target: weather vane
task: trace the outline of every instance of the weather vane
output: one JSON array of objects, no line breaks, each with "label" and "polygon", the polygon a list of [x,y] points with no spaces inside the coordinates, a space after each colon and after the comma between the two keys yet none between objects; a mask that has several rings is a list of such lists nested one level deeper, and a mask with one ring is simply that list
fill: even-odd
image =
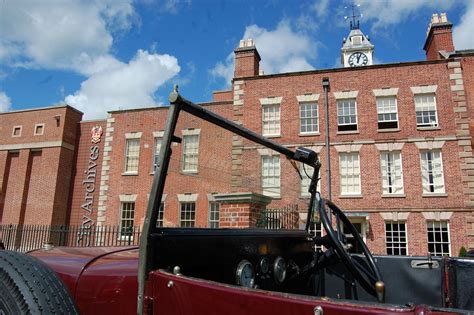
[{"label": "weather vane", "polygon": [[[359,27],[359,23],[358,19],[356,22],[356,18],[361,17],[363,17],[363,14],[355,15],[355,9],[356,7],[360,7],[360,4],[356,4],[352,3],[351,5],[352,15],[350,16],[344,16],[345,21],[346,20],[350,18],[352,19],[350,22],[350,29],[358,29]],[[345,9],[347,9],[350,7],[346,6],[345,5]]]}]

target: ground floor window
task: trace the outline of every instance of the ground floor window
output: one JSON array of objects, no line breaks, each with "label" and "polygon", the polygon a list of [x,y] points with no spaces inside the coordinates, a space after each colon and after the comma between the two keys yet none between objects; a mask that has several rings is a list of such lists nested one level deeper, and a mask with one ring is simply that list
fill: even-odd
[{"label": "ground floor window", "polygon": [[385,223],[385,229],[386,247],[387,255],[407,255],[407,243],[406,222],[390,221]]},{"label": "ground floor window", "polygon": [[195,202],[182,202],[180,205],[180,226],[183,227],[194,227],[195,225]]},{"label": "ground floor window", "polygon": [[163,227],[164,225],[164,202],[161,202],[160,206],[158,210],[157,224],[155,225],[158,227]]},{"label": "ground floor window", "polygon": [[120,237],[123,238],[128,238],[132,237],[133,233],[134,220],[135,204],[134,202],[122,202],[121,205],[121,210],[120,231]]},{"label": "ground floor window", "polygon": [[219,203],[215,202],[210,202],[209,205],[209,227],[212,228],[219,228]]},{"label": "ground floor window", "polygon": [[[344,224],[343,229],[343,233],[346,238],[347,244],[351,245],[348,251],[351,253],[356,253],[361,254],[363,253],[362,248],[358,242],[357,243],[355,239],[350,232],[350,231]],[[354,226],[365,243],[366,241],[366,224],[367,224],[365,220],[348,218]],[[341,221],[341,225],[343,225],[342,223]]]},{"label": "ground floor window", "polygon": [[427,221],[428,250],[432,255],[437,256],[450,255],[450,245],[449,230],[449,226],[447,221]]}]

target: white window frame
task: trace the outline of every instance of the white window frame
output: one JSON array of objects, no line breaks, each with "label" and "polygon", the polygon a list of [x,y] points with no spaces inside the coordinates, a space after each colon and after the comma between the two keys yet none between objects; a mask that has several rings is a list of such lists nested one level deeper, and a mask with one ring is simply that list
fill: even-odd
[{"label": "white window frame", "polygon": [[[39,124],[35,124],[34,131],[34,135],[36,136],[40,135],[44,135],[45,124],[43,123]],[[38,127],[41,127],[41,131],[39,134],[37,131]]]},{"label": "white window frame", "polygon": [[164,133],[164,131],[155,131],[157,132],[153,132],[153,142],[152,163],[151,174],[154,174],[158,166],[159,159],[159,155],[161,151],[161,146]]},{"label": "white window frame", "polygon": [[[435,194],[444,194],[445,192],[444,170],[443,163],[442,154],[441,150],[435,149],[431,150],[424,150],[420,151],[420,163],[422,182],[422,190],[424,195]],[[433,169],[433,165],[437,165],[439,169],[435,170]],[[429,155],[431,155],[431,164],[428,160]],[[439,178],[439,182],[435,182],[436,178]],[[440,156],[437,157],[433,157],[435,154]],[[430,176],[430,166],[431,168],[431,174],[434,174]],[[433,160],[436,158],[437,161]],[[435,187],[440,187],[438,189]]]},{"label": "white window frame", "polygon": [[[300,134],[304,135],[319,134],[319,119],[318,102],[316,101],[314,102],[300,102],[299,105],[300,130]],[[303,113],[308,114],[307,116],[303,117]],[[309,132],[308,129],[312,129]],[[312,114],[315,113],[315,116]]]},{"label": "white window frame", "polygon": [[[180,201],[179,206],[179,223],[180,227],[195,227],[196,223],[196,201]],[[192,217],[191,219],[187,218],[182,218],[184,213],[185,215],[188,211]],[[194,208],[192,209],[185,209],[183,214],[183,208],[183,206],[186,207],[188,206]]]},{"label": "white window frame", "polygon": [[[397,96],[380,96],[376,98],[377,116],[378,130],[394,129],[399,129],[398,111]],[[392,123],[396,121],[396,126],[385,127],[381,127],[380,123]],[[392,115],[395,115],[395,119],[392,119]],[[394,101],[394,104],[391,104],[391,101]],[[386,117],[388,116],[390,117],[387,120]],[[382,120],[381,118],[382,115]]]},{"label": "white window frame", "polygon": [[209,201],[208,220],[208,224],[209,228],[219,228],[219,219],[220,203],[211,200]]},{"label": "white window frame", "polygon": [[[361,180],[360,157],[359,152],[339,152],[339,167],[341,196],[346,196],[361,195]],[[346,174],[343,174],[343,169],[352,170]],[[347,165],[343,165],[343,157],[346,157]],[[356,165],[354,165],[354,157],[357,157]],[[351,161],[347,160],[350,156]],[[358,169],[358,175],[356,171],[356,170]],[[350,179],[351,183],[348,183]],[[358,187],[358,190],[354,189]],[[352,189],[348,188],[352,187]]]},{"label": "white window frame", "polygon": [[[403,165],[401,151],[383,151],[380,155],[381,174],[382,190],[382,195],[404,195]],[[398,155],[398,161],[396,163],[395,155]],[[389,171],[392,174],[389,177]],[[391,164],[389,164],[389,160],[391,160]],[[398,180],[399,184],[395,184]],[[399,165],[395,164],[399,163]]]},{"label": "white window frame", "polygon": [[[310,193],[308,191],[311,180],[312,179],[306,175],[312,176],[314,171],[314,168],[308,165],[303,164],[305,163],[300,163],[300,173],[303,178],[300,181],[300,196],[304,198],[306,198],[310,197]],[[320,191],[320,180],[318,180],[318,183],[316,189],[318,191]]]},{"label": "white window frame", "polygon": [[[121,240],[126,240],[133,239],[134,218],[135,214],[135,208],[136,204],[135,201],[127,200],[129,201],[121,201],[120,206],[120,217],[119,238]],[[121,230],[124,228],[130,228],[132,229],[132,233],[131,235],[127,235]],[[125,209],[126,204],[127,205],[131,205],[131,209]],[[128,212],[127,216],[124,217],[125,212]],[[130,224],[131,221],[131,226]]]},{"label": "white window frame", "polygon": [[165,203],[166,202],[162,201],[158,210],[157,220],[156,225],[156,227],[164,227],[164,219],[165,207]]},{"label": "white window frame", "polygon": [[[16,125],[18,126],[13,126],[12,133],[12,137],[21,137],[22,133],[22,125]],[[15,135],[15,130],[19,130],[19,134],[17,135]]]},{"label": "white window frame", "polygon": [[[436,93],[424,93],[420,94],[414,94],[415,109],[416,115],[417,128],[438,128],[439,124],[437,112],[437,108]],[[433,103],[426,102],[426,103],[419,101],[424,97],[430,97],[433,96]],[[424,121],[427,116],[430,121],[429,123],[421,122],[419,124],[418,119],[419,113]],[[434,121],[430,119],[431,117],[430,111],[434,111]]]},{"label": "white window frame", "polygon": [[[385,243],[386,251],[387,255],[396,255],[407,256],[409,255],[408,246],[408,234],[406,221],[395,221],[391,220],[389,221],[385,221]],[[404,231],[405,235],[404,237],[404,241],[401,241],[402,237],[400,229],[400,225],[404,225]],[[391,224],[391,228],[390,235],[387,229],[387,224]],[[397,225],[398,230],[396,231],[393,230],[394,225]],[[390,243],[388,239],[389,235],[392,238]],[[393,240],[396,238],[398,238],[398,243]],[[398,254],[394,254],[395,250],[399,252]],[[402,250],[404,250],[406,254],[402,254]],[[390,249],[393,253],[388,253]],[[388,245],[391,244],[391,246]]]},{"label": "white window frame", "polygon": [[[429,252],[434,256],[451,255],[451,249],[450,230],[449,221],[445,220],[435,221],[437,220],[428,220],[427,222],[426,220],[427,228],[427,240],[428,252]],[[442,233],[441,228],[442,230],[444,224],[446,225],[445,227],[447,231],[447,241],[443,239],[442,234],[440,235],[440,241],[436,241],[436,236],[434,233],[437,231],[429,231],[430,227],[435,229],[435,225],[440,225],[439,229],[440,229],[441,234]],[[443,249],[439,252],[435,249],[437,244],[441,244],[442,247],[447,244],[448,248],[448,252],[446,254]],[[430,232],[431,233],[433,234],[433,241],[430,242],[429,237]],[[434,247],[434,251],[430,251],[430,245],[431,243]]]},{"label": "white window frame", "polygon": [[[337,99],[336,103],[337,105],[337,116],[338,128],[338,132],[354,132],[358,131],[357,103],[356,98],[346,98],[344,99]],[[352,121],[351,117],[355,117],[355,123],[353,122],[348,122],[348,123],[344,121],[341,123],[340,124],[340,120],[341,116],[343,120],[346,120],[348,118]],[[351,125],[355,125],[355,129],[351,129],[343,130],[339,129],[343,126],[353,126]],[[351,111],[352,103],[353,101],[354,109],[354,114],[351,114]],[[349,105],[349,114],[346,113],[347,107],[344,105]]]},{"label": "white window frame", "polygon": [[[280,155],[261,155],[261,180],[262,194],[271,197],[279,198],[281,195],[281,174]],[[266,162],[270,165],[266,168]]]},{"label": "white window frame", "polygon": [[[127,140],[126,138],[125,149],[124,174],[128,175],[133,174],[133,175],[138,174],[139,167],[140,147],[140,138],[128,138]],[[137,150],[133,152],[130,152],[130,143],[133,143],[131,142],[136,142],[137,146]],[[135,166],[134,161],[136,161],[136,168]]]},{"label": "white window frame", "polygon": [[[281,136],[281,111],[280,104],[275,103],[273,104],[268,104],[262,105],[262,136]],[[273,111],[270,110],[273,109]]]},{"label": "white window frame", "polygon": [[[183,173],[198,173],[199,163],[199,155],[200,133],[200,129],[190,129],[186,130],[183,130],[182,158],[181,169]],[[196,139],[194,143],[190,143],[190,139]],[[194,145],[195,146],[189,146]]]}]

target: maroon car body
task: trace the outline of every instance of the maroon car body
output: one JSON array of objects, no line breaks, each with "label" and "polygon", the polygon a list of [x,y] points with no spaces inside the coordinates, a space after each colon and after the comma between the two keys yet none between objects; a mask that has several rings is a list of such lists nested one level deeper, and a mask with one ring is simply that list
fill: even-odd
[{"label": "maroon car body", "polygon": [[[389,313],[410,314],[458,314],[453,310],[437,310],[424,305],[412,306],[383,305],[376,303],[364,303],[353,301],[345,301],[252,289],[222,284],[211,281],[175,275],[168,272],[158,270],[151,272],[147,289],[146,310],[156,314],[223,314],[230,315],[253,314],[270,315],[287,314],[315,314],[315,308],[322,308],[325,314],[385,314]],[[124,248],[55,248],[47,250],[39,250],[28,253],[44,262],[57,273],[69,290],[74,299],[81,314],[135,314],[137,304],[137,291],[138,247]]]}]

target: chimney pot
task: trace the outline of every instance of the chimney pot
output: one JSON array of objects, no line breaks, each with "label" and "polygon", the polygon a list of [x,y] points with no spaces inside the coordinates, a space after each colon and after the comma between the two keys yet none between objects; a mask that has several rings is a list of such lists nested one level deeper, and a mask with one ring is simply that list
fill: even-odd
[{"label": "chimney pot", "polygon": [[442,14],[441,12],[440,18],[442,23],[446,23],[448,22],[447,17],[447,15],[444,11]]},{"label": "chimney pot", "polygon": [[252,39],[247,39],[247,47],[253,47],[254,46],[253,41]]},{"label": "chimney pot", "polygon": [[240,40],[239,47],[240,48],[246,47],[245,46],[245,41],[244,40]]}]

